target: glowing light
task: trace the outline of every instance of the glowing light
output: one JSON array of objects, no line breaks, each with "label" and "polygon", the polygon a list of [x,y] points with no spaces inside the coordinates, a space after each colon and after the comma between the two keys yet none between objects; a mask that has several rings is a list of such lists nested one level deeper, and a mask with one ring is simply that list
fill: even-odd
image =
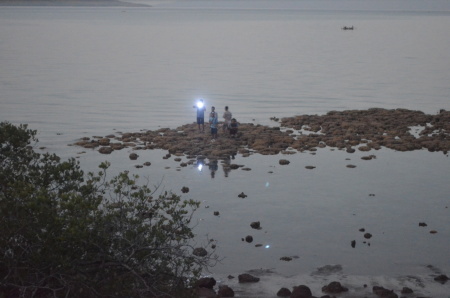
[{"label": "glowing light", "polygon": [[199,165],[198,163],[198,167],[197,167],[199,171],[202,171],[203,166],[204,165],[200,163]]},{"label": "glowing light", "polygon": [[266,249],[270,248],[270,245],[266,245],[265,247]]},{"label": "glowing light", "polygon": [[203,101],[198,101],[196,104],[198,108],[203,108],[204,106],[204,105]]},{"label": "glowing light", "polygon": [[270,183],[268,182],[266,182],[265,187],[269,187],[270,185]]}]

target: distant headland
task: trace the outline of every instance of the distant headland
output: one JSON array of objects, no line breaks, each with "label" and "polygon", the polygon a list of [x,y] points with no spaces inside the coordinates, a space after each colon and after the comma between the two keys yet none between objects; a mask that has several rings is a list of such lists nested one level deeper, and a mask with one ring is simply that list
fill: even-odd
[{"label": "distant headland", "polygon": [[150,7],[150,5],[141,4],[122,1],[114,0],[0,0],[0,6],[56,6],[79,7],[77,6],[86,7]]}]

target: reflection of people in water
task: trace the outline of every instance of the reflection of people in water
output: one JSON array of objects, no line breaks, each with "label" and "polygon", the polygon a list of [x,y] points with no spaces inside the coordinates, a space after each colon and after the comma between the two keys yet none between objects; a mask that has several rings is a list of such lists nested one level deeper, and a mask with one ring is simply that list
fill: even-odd
[{"label": "reflection of people in water", "polygon": [[214,178],[215,176],[215,172],[217,171],[218,167],[218,161],[216,160],[210,160],[209,165],[209,169],[211,172],[211,178]]},{"label": "reflection of people in water", "polygon": [[230,162],[229,160],[225,160],[222,165],[223,170],[224,172],[224,176],[227,177],[228,177],[228,175],[231,169],[230,166]]}]

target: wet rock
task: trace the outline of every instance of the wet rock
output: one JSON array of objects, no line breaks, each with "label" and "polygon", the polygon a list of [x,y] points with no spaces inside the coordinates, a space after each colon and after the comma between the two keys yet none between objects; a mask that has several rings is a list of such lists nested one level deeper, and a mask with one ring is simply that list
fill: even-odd
[{"label": "wet rock", "polygon": [[181,189],[182,193],[188,193],[190,191],[189,187],[183,186]]},{"label": "wet rock", "polygon": [[261,229],[260,222],[258,221],[257,222],[253,222],[249,225],[254,229]]},{"label": "wet rock", "polygon": [[151,162],[147,162],[149,161],[143,163],[145,164],[142,165],[146,166],[150,166],[151,164]]},{"label": "wet rock", "polygon": [[248,196],[242,192],[237,196],[240,198],[245,198]]},{"label": "wet rock", "polygon": [[219,288],[218,293],[218,297],[234,297],[235,293],[234,293],[233,289],[226,285],[220,285]]},{"label": "wet rock", "polygon": [[317,167],[314,166],[305,166],[306,169],[313,169]]},{"label": "wet rock", "polygon": [[135,153],[131,153],[129,156],[130,160],[136,160],[138,157],[139,156]]},{"label": "wet rock", "polygon": [[281,159],[280,161],[279,159],[279,164],[282,165],[287,165],[291,162],[285,159]]},{"label": "wet rock", "polygon": [[412,289],[407,287],[403,287],[401,291],[402,294],[412,294],[413,292],[413,290]]},{"label": "wet rock", "polygon": [[379,297],[384,298],[398,298],[398,295],[394,293],[394,291],[393,290],[389,290],[379,286],[374,286],[372,290],[373,290],[373,293]]},{"label": "wet rock", "polygon": [[99,148],[98,152],[99,151],[102,154],[109,154],[113,152],[114,151],[113,148],[112,148],[108,146],[107,147],[103,147]]},{"label": "wet rock", "polygon": [[217,216],[221,215],[220,214],[219,211],[214,211],[214,215]]},{"label": "wet rock", "polygon": [[99,145],[104,146],[108,146],[110,143],[110,139],[108,138],[102,138],[98,140]]},{"label": "wet rock", "polygon": [[356,168],[356,165],[348,164],[350,165],[345,166],[348,168]]},{"label": "wet rock", "polygon": [[286,257],[281,257],[280,260],[285,261],[291,261],[292,259],[292,257],[290,257],[284,256]]},{"label": "wet rock", "polygon": [[445,284],[449,279],[450,278],[445,275],[440,275],[436,277],[435,276],[434,280],[442,284]]},{"label": "wet rock", "polygon": [[250,235],[249,235],[245,237],[245,241],[248,243],[254,242],[253,241],[253,237]]},{"label": "wet rock", "polygon": [[365,233],[364,236],[364,238],[369,239],[372,237],[372,234],[368,233]]},{"label": "wet rock", "polygon": [[356,244],[356,241],[354,240],[352,240],[351,243],[352,248],[355,248]]},{"label": "wet rock", "polygon": [[419,225],[421,227],[425,227],[428,225],[424,222],[420,222]]},{"label": "wet rock", "polygon": [[283,287],[284,288],[282,288],[277,292],[277,296],[280,297],[290,297],[291,293],[292,292],[288,289]]},{"label": "wet rock", "polygon": [[216,280],[214,278],[210,277],[203,277],[205,278],[201,278],[196,282],[196,286],[198,287],[202,287],[206,288],[213,289],[213,288],[216,284]]},{"label": "wet rock", "polygon": [[308,287],[304,285],[299,285],[301,286],[294,286],[290,297],[293,298],[310,298],[312,297],[312,293],[309,287]]},{"label": "wet rock", "polygon": [[334,281],[327,285],[323,287],[322,286],[322,291],[326,293],[333,293],[331,294],[346,292],[348,291],[348,288],[342,286],[340,282]]},{"label": "wet rock", "polygon": [[197,297],[206,298],[217,298],[217,296],[216,292],[212,289],[201,287],[199,288],[197,288]]},{"label": "wet rock", "polygon": [[135,165],[135,168],[143,168],[143,165]]},{"label": "wet rock", "polygon": [[193,250],[193,255],[203,257],[207,256],[207,252],[206,249],[202,248],[203,247],[198,247]]},{"label": "wet rock", "polygon": [[240,283],[252,283],[259,282],[260,280],[260,278],[254,276],[246,273],[238,275],[239,284]]}]

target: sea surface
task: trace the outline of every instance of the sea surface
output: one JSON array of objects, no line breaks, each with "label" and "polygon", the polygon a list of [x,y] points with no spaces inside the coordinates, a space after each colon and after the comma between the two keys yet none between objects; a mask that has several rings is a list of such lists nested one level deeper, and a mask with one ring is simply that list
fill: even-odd
[{"label": "sea surface", "polygon": [[[163,127],[175,128],[195,120],[194,102],[203,97],[208,108],[215,106],[220,115],[227,104],[238,122],[277,126],[270,118],[368,108],[409,109],[435,114],[441,109],[450,109],[450,2],[405,0],[387,1],[358,0],[204,1],[135,1],[149,7],[0,6],[0,121],[29,124],[30,128],[38,130],[38,151],[56,153],[64,158],[76,157],[86,171],[93,171],[101,161],[110,160],[112,173],[127,170],[136,173],[163,189],[180,193],[181,187],[188,186],[191,191],[183,196],[203,202],[196,216],[198,242],[203,244],[207,236],[218,241],[217,254],[224,259],[209,272],[221,283],[231,285],[240,297],[272,297],[280,287],[308,284],[318,297],[322,285],[337,278],[352,289],[347,297],[356,297],[367,291],[362,285],[382,285],[399,291],[404,285],[413,288],[417,294],[449,298],[450,284],[438,284],[432,279],[439,274],[450,276],[450,159],[441,152],[418,151],[401,153],[386,149],[370,152],[378,158],[368,161],[361,160],[364,152],[348,153],[328,148],[319,149],[315,154],[301,153],[290,155],[237,157],[233,162],[250,167],[251,171],[234,170],[226,175],[220,166],[213,176],[208,167],[200,171],[194,166],[182,168],[173,159],[163,160],[164,150],[140,151],[138,161],[129,160],[130,148],[104,156],[96,151],[69,146],[80,138],[157,129]],[[263,279],[258,285],[241,285],[229,278],[250,270]],[[151,161],[151,167],[136,169],[135,164]],[[261,221],[262,230],[250,229],[253,221]],[[282,157],[291,161],[286,167],[277,163]],[[248,234],[254,236],[253,244],[242,241]],[[362,228],[373,235],[370,240],[363,238]],[[281,261],[280,257],[293,257],[291,262]],[[242,191],[248,195],[246,199],[237,198]],[[345,26],[353,26],[354,30],[341,30]],[[426,222],[428,227],[419,227],[419,222]],[[304,169],[308,165],[316,166],[314,170]]]}]

